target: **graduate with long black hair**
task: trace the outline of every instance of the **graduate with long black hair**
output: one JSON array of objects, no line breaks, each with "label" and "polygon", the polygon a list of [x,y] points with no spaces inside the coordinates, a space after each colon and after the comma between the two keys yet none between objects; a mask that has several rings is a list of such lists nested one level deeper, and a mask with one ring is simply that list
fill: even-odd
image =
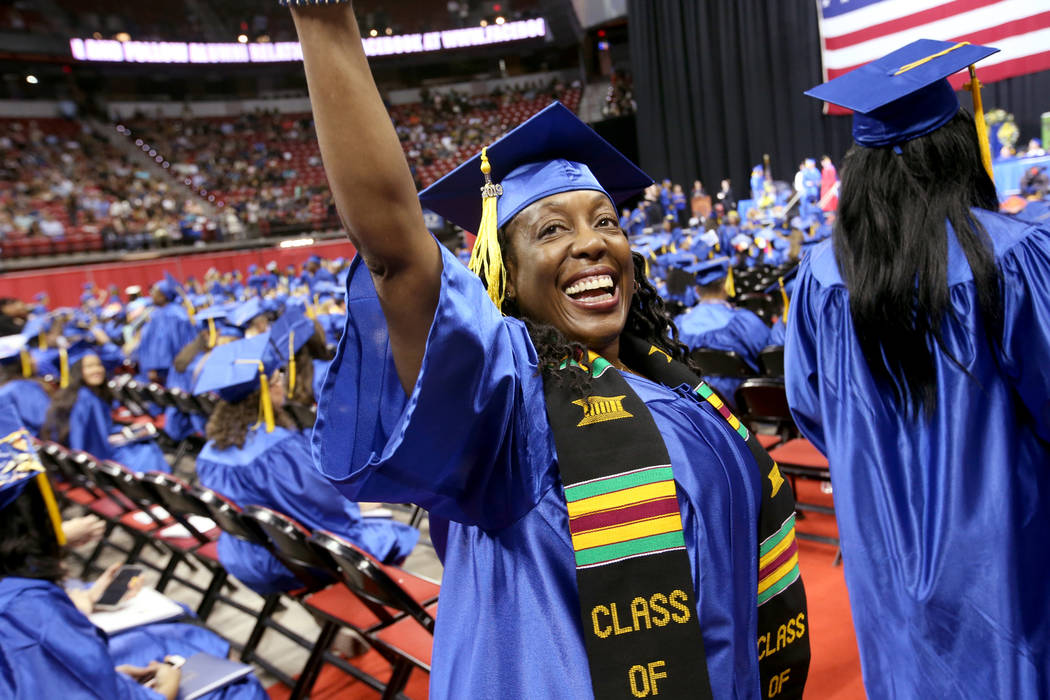
[{"label": "graduate with long black hair", "polygon": [[[749,432],[687,364],[687,351],[618,221],[617,207],[653,181],[561,104],[552,104],[418,195],[400,145],[371,76],[356,20],[348,4],[294,9],[321,151],[339,213],[359,256],[349,268],[347,317],[335,360],[325,376],[312,443],[314,464],[351,500],[418,503],[429,511],[432,539],[445,565],[429,689],[432,698],[626,699],[657,694],[662,698],[759,697],[773,683],[781,698],[801,698],[808,667],[808,627],[794,535],[794,503],[789,486]],[[468,270],[427,232],[420,204],[478,236]],[[760,641],[779,629],[785,642],[776,653],[759,653]]]},{"label": "graduate with long black hair", "polygon": [[873,698],[1033,698],[1050,696],[1050,559],[1046,555],[1050,508],[1050,229],[999,214],[989,158],[982,158],[983,133],[957,99],[946,77],[996,51],[968,44],[921,40],[807,93],[854,109],[854,145],[845,157],[838,217],[831,242],[820,243],[803,261],[788,323],[785,364],[788,399],[799,428],[829,459],[846,575],[867,693]]},{"label": "graduate with long black hair", "polygon": [[112,420],[113,398],[107,385],[106,371],[98,355],[90,347],[70,351],[71,366],[68,371],[68,385],[60,388],[53,395],[40,435],[44,439],[54,441],[73,449],[84,451],[101,460],[113,460],[137,471],[172,471],[155,440],[147,439],[132,441],[110,438],[123,430]]}]

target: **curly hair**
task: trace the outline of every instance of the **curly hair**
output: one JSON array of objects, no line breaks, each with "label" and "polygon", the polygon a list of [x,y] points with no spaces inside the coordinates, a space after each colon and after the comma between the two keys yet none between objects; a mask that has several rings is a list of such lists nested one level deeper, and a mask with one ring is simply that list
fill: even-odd
[{"label": "curly hair", "polygon": [[[673,358],[683,362],[698,375],[702,372],[689,358],[689,348],[679,340],[678,330],[657,291],[645,274],[645,260],[638,252],[631,252],[636,284],[623,331],[657,347]],[[563,361],[569,357],[579,359],[587,356],[587,348],[581,343],[569,339],[559,330],[553,326],[536,322],[523,315],[514,300],[505,298],[501,310],[506,315],[521,319],[524,323],[538,355],[538,368],[545,380],[569,381],[571,388],[581,393],[590,385],[590,377],[584,373],[564,374],[558,371]],[[497,231],[504,264],[512,253],[506,226]],[[480,274],[483,280],[485,271],[481,269]]]},{"label": "curly hair", "polygon": [[[243,448],[249,431],[258,421],[261,391],[256,391],[243,399],[235,402],[219,401],[206,424],[205,433],[208,440],[213,442],[216,448],[222,450],[232,447]],[[275,411],[275,423],[280,426],[294,430],[296,426],[283,411]]]}]

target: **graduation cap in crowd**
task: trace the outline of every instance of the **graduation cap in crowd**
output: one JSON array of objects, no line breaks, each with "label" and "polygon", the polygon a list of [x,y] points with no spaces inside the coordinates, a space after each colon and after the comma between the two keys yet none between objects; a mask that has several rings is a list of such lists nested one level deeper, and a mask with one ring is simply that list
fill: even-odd
[{"label": "graduation cap in crowd", "polygon": [[920,39],[865,65],[805,92],[810,96],[853,110],[853,139],[862,146],[872,147],[894,146],[927,134],[946,124],[959,111],[959,102],[947,78],[963,68],[970,68],[971,81],[966,87],[972,91],[978,133],[982,146],[982,156],[991,177],[991,160],[987,148],[987,133],[974,64],[1000,49],[961,42],[951,42]]},{"label": "graduation cap in crowd", "polygon": [[274,428],[274,411],[269,392],[269,379],[273,372],[280,367],[280,362],[274,360],[273,353],[269,353],[270,335],[269,331],[250,337],[215,347],[204,360],[200,373],[193,387],[194,394],[216,393],[222,400],[233,403],[241,401],[256,391],[260,391],[260,423],[271,433]]},{"label": "graduation cap in crowd", "polygon": [[554,102],[421,192],[420,199],[422,204],[464,229],[478,233],[469,265],[470,269],[482,277],[497,308],[503,303],[505,275],[496,232],[527,206],[550,195],[573,190],[592,190],[605,193],[616,205],[650,185],[653,180],[560,103]]},{"label": "graduation cap in crowd", "polygon": [[208,347],[211,348],[215,346],[220,333],[221,327],[226,325],[219,322],[227,316],[227,310],[221,306],[212,306],[202,310],[195,315],[195,325],[202,330],[207,330],[209,334],[208,339]]},{"label": "graduation cap in crowd", "polygon": [[265,312],[262,301],[259,297],[252,297],[236,306],[233,310],[229,312],[226,318],[227,323],[236,327],[243,329],[255,318]]},{"label": "graduation cap in crowd", "polygon": [[686,270],[696,275],[696,283],[702,286],[706,286],[726,278],[730,267],[729,257],[721,256],[708,260],[700,261],[693,265],[689,266]]},{"label": "graduation cap in crowd", "polygon": [[30,435],[18,418],[19,413],[11,397],[0,397],[0,510],[8,507],[32,485],[37,489],[37,493],[47,511],[49,524],[59,545],[65,544],[61,518],[47,475],[33,447]]},{"label": "graduation cap in crowd", "polygon": [[291,307],[275,321],[270,330],[270,343],[264,365],[272,366],[283,364],[287,366],[288,382],[288,390],[289,396],[294,391],[296,382],[296,369],[294,360],[296,352],[307,343],[316,331],[315,322],[306,315],[303,307]]},{"label": "graduation cap in crowd", "polygon": [[21,333],[27,340],[38,339],[37,346],[41,349],[46,349],[47,345],[46,335],[53,323],[53,318],[49,315],[41,315],[30,319],[24,324]]},{"label": "graduation cap in crowd", "polygon": [[159,280],[154,284],[154,288],[162,293],[168,301],[173,301],[176,297],[178,293],[178,283],[165,271],[165,277]]}]

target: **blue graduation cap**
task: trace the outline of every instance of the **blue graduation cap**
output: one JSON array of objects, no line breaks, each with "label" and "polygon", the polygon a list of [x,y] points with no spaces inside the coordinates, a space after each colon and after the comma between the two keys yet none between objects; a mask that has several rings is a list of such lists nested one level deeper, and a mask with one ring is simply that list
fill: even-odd
[{"label": "blue graduation cap", "polygon": [[32,339],[38,336],[42,333],[46,333],[51,328],[53,321],[50,315],[42,315],[31,318],[25,323],[21,332],[27,339]]},{"label": "blue graduation cap", "polygon": [[[214,348],[204,360],[202,368],[193,388],[194,394],[215,393],[224,401],[239,401],[260,388],[260,365],[265,359],[270,341],[269,331],[252,337],[234,341]],[[278,364],[274,363],[270,370]]]},{"label": "blue graduation cap", "polygon": [[176,281],[165,271],[165,277],[155,283],[153,288],[158,290],[170,301],[174,300],[178,292],[178,286]]},{"label": "blue graduation cap", "polygon": [[236,306],[233,310],[229,312],[226,318],[227,323],[242,329],[248,325],[254,318],[265,312],[262,302],[258,297],[251,297],[246,301]]},{"label": "blue graduation cap", "polygon": [[504,274],[496,232],[528,205],[551,195],[572,190],[592,190],[605,193],[615,205],[650,185],[653,180],[560,103],[554,102],[420,193],[420,203],[464,229],[478,234],[469,267],[484,277],[491,298],[499,306],[503,299]]},{"label": "blue graduation cap", "polygon": [[307,260],[308,265],[309,263],[320,264],[321,260],[319,256],[315,255],[310,255]]},{"label": "blue graduation cap", "polygon": [[31,354],[28,347],[28,338],[21,334],[0,337],[0,365],[11,365],[17,362],[21,362],[22,378],[29,378],[33,376],[34,367]]},{"label": "blue graduation cap", "polygon": [[17,499],[35,478],[42,499],[49,515],[50,525],[59,545],[66,544],[61,525],[61,517],[45,471],[33,447],[29,433],[18,419],[19,412],[10,397],[0,397],[0,510],[6,508]]},{"label": "blue graduation cap", "polygon": [[306,315],[303,307],[290,307],[272,326],[269,333],[270,339],[270,344],[263,364],[270,367],[286,364],[288,375],[288,391],[289,395],[294,391],[296,383],[295,353],[307,343],[314,334],[316,330],[315,322]]},{"label": "blue graduation cap", "polygon": [[970,44],[920,39],[883,57],[805,92],[809,96],[854,110],[853,137],[858,144],[868,147],[882,147],[896,145],[932,132],[949,121],[959,110],[959,102],[946,78],[998,51],[994,48]]},{"label": "blue graduation cap", "polygon": [[730,262],[728,257],[723,256],[699,262],[687,268],[686,271],[696,274],[696,284],[704,286],[723,280],[727,275],[729,270]]}]

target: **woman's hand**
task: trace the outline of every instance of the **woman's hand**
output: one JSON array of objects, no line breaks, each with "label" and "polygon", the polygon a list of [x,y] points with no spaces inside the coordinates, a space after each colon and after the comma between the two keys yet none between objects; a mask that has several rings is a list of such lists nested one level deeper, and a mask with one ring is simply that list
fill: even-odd
[{"label": "woman's hand", "polygon": [[101,539],[105,531],[106,523],[94,515],[87,515],[62,521],[62,527],[67,543],[71,547],[78,547],[96,542]]},{"label": "woman's hand", "polygon": [[[88,615],[92,614],[98,601],[104,592],[113,581],[122,564],[116,563],[107,568],[89,588],[68,590],[67,593],[76,606],[83,614]],[[119,602],[126,601],[134,597],[142,588],[143,582],[141,577],[137,576],[130,581],[126,592]]]},{"label": "woman's hand", "polygon": [[116,666],[115,670],[129,676],[138,683],[152,689],[161,694],[168,700],[173,700],[177,697],[179,683],[181,679],[181,669],[168,663],[170,657],[166,657],[164,663],[153,661],[146,668],[127,665]]}]

